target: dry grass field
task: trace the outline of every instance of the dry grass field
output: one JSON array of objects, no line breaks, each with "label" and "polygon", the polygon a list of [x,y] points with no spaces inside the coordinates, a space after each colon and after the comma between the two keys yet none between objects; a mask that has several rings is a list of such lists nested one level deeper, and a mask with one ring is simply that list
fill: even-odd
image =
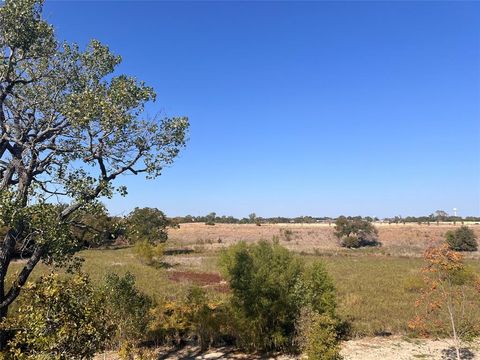
[{"label": "dry grass field", "polygon": [[[277,238],[281,244],[294,251],[312,254],[344,250],[339,247],[338,240],[334,235],[334,225],[322,224],[267,224],[260,226],[252,224],[224,224],[208,225],[197,223],[181,224],[180,228],[169,230],[169,242],[181,246],[193,246],[200,245],[212,250],[224,247],[239,241],[254,242],[262,239],[267,240]],[[375,224],[379,233],[379,240],[382,244],[378,251],[387,255],[419,257],[428,246],[441,241],[446,231],[460,227],[460,225],[444,224],[419,225],[415,224],[380,224]],[[480,225],[470,225],[475,232],[480,239]],[[478,258],[478,253],[468,255]]]},{"label": "dry grass field", "polygon": [[[108,272],[123,274],[128,271],[135,275],[138,288],[156,299],[182,297],[192,285],[204,287],[214,298],[228,295],[228,287],[219,272],[218,257],[221,249],[233,243],[243,240],[250,242],[276,237],[281,244],[293,250],[308,261],[323,261],[334,281],[337,291],[339,315],[351,324],[351,337],[357,342],[348,342],[344,345],[345,359],[366,359],[364,351],[375,354],[371,359],[381,359],[440,358],[428,356],[433,343],[425,342],[417,343],[397,338],[409,335],[407,323],[414,315],[414,304],[422,285],[420,271],[423,265],[422,252],[429,244],[441,241],[444,233],[454,227],[450,225],[378,225],[379,235],[382,246],[377,248],[349,249],[340,248],[333,234],[333,225],[296,225],[290,224],[268,225],[226,225],[182,224],[179,229],[171,229],[167,249],[191,249],[188,253],[175,253],[165,256],[166,268],[156,268],[142,264],[130,248],[81,251],[80,256],[84,258],[83,270],[89,274],[95,283],[101,284]],[[479,251],[467,255],[467,264],[480,271]],[[477,299],[472,299],[475,309],[470,315],[480,322],[480,304]],[[384,343],[361,339],[373,336],[394,340]],[[33,279],[49,270],[42,264],[34,272]],[[402,347],[402,357],[392,357],[395,350]],[[480,226],[474,225],[473,229],[480,239]],[[442,346],[435,343],[437,354]],[[15,264],[14,270],[18,270],[21,264]]]}]

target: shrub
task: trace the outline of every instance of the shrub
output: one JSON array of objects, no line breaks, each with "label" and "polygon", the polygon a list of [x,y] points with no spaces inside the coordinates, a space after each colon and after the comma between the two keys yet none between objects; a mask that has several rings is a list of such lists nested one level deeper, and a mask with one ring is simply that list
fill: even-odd
[{"label": "shrub", "polygon": [[162,266],[162,260],[164,252],[164,248],[163,244],[154,245],[145,240],[135,242],[134,249],[134,253],[140,260],[143,263],[150,266]]},{"label": "shrub", "polygon": [[476,251],[478,248],[477,240],[474,231],[470,228],[466,226],[462,226],[455,230],[451,230],[447,231],[445,235],[446,241],[451,249],[457,251]]},{"label": "shrub", "polygon": [[63,279],[56,274],[50,274],[39,279],[36,283],[27,285],[19,302],[19,306],[14,318],[6,325],[17,330],[13,338],[8,344],[9,350],[14,359],[55,359],[59,360],[78,359],[91,359],[97,351],[101,350],[107,338],[112,331],[108,317],[104,307],[104,297],[93,288],[87,276],[79,275]]},{"label": "shrub", "polygon": [[336,301],[335,287],[332,280],[328,274],[323,262],[316,261],[306,266],[302,275],[301,288],[300,292],[301,300],[301,305],[309,307],[318,314],[327,314],[332,317],[335,317]]},{"label": "shrub", "polygon": [[378,232],[374,225],[369,221],[357,218],[353,219],[348,219],[341,215],[335,222],[335,235],[340,241],[341,246],[349,248],[356,248],[366,246],[375,246],[380,245],[377,238]]},{"label": "shrub", "polygon": [[133,275],[127,272],[122,278],[113,273],[108,273],[105,280],[104,290],[106,297],[106,303],[109,314],[116,327],[116,332],[111,339],[112,345],[119,347],[125,344],[130,344],[135,345],[142,341],[147,328],[149,318],[148,314],[152,305],[152,301],[150,297],[140,292],[135,285],[135,279]]},{"label": "shrub", "polygon": [[448,244],[444,243],[436,247],[427,249],[424,254],[425,266],[422,270],[425,285],[415,303],[416,315],[409,323],[410,329],[423,335],[435,334],[444,329],[450,328],[457,359],[460,359],[460,349],[463,341],[469,341],[480,334],[478,323],[472,322],[472,317],[467,315],[473,312],[473,302],[469,301],[469,297],[477,299],[480,292],[480,276],[471,269],[465,266],[463,255],[450,249]]},{"label": "shrub", "polygon": [[341,239],[341,245],[342,247],[351,248],[357,248],[361,247],[360,242],[357,236],[346,236]]},{"label": "shrub", "polygon": [[290,242],[293,238],[294,232],[290,229],[281,228],[280,231],[281,235],[283,236],[285,241]]},{"label": "shrub", "polygon": [[186,298],[187,304],[190,304],[191,312],[190,316],[193,333],[202,351],[208,349],[210,346],[221,342],[224,337],[229,337],[230,331],[229,324],[230,315],[226,306],[222,302],[209,300],[204,290],[195,286],[189,292]]},{"label": "shrub", "polygon": [[305,306],[311,306],[319,313],[334,313],[335,305],[335,299],[333,286],[325,270],[320,263],[307,268],[302,260],[277,243],[271,244],[265,241],[261,241],[256,245],[249,245],[242,243],[233,246],[226,250],[221,257],[221,266],[229,282],[232,293],[230,303],[238,344],[250,350],[295,350],[296,346],[294,342],[295,324],[300,313],[300,309]]},{"label": "shrub", "polygon": [[339,339],[338,335],[339,321],[327,314],[321,314],[308,308],[302,309],[297,325],[297,343],[300,350],[307,356],[309,360],[334,360],[341,359],[339,352]]},{"label": "shrub", "polygon": [[181,342],[185,340],[189,340],[191,335],[191,324],[189,320],[190,306],[182,302],[172,301],[165,301],[160,303],[151,309],[149,316],[151,319],[149,326],[148,337],[158,343],[172,345],[180,345]]},{"label": "shrub", "polygon": [[228,309],[222,302],[209,300],[204,290],[200,288],[194,287],[188,293],[185,298],[179,301],[168,301],[158,304],[150,313],[152,320],[149,327],[149,336],[156,342],[179,345],[182,341],[191,341],[196,340],[202,350],[206,350],[210,346],[214,344],[220,344],[224,337],[228,337],[229,331],[230,317],[228,313]]}]

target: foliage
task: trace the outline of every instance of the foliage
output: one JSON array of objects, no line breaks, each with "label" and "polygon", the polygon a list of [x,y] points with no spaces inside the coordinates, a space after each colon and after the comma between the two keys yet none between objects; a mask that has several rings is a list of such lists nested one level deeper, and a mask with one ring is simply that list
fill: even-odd
[{"label": "foliage", "polygon": [[297,291],[301,294],[300,304],[304,307],[309,307],[314,311],[320,314],[327,314],[332,317],[335,317],[336,301],[336,294],[334,284],[323,263],[319,261],[315,261],[304,267],[301,281],[298,285]]},{"label": "foliage", "polygon": [[128,216],[126,220],[127,226],[127,235],[130,242],[135,243],[138,241],[145,241],[153,244],[166,242],[168,238],[167,227],[179,226],[167,218],[163,212],[155,208],[140,208],[136,207]]},{"label": "foliage", "polygon": [[336,360],[341,359],[340,352],[338,331],[339,327],[339,321],[328,314],[321,314],[309,308],[303,308],[297,322],[297,336],[296,340],[300,350],[307,355],[309,360]]},{"label": "foliage", "polygon": [[457,251],[477,251],[478,247],[476,236],[473,230],[466,226],[462,226],[455,230],[450,230],[446,232],[445,237],[446,241],[452,250]]},{"label": "foliage", "polygon": [[377,238],[378,231],[371,222],[363,219],[348,219],[342,215],[335,221],[335,236],[341,240],[341,245],[350,248],[356,248],[366,246],[379,245]]},{"label": "foliage", "polygon": [[230,333],[228,309],[223,302],[209,299],[204,290],[200,288],[194,287],[190,289],[185,298],[179,301],[164,301],[159,304],[151,311],[150,315],[152,319],[149,326],[149,337],[158,342],[166,344],[173,344],[178,345],[183,341],[192,340],[196,340],[202,350],[206,350],[209,346],[220,343],[223,337]]},{"label": "foliage", "polygon": [[152,305],[151,298],[140,292],[135,285],[135,279],[133,275],[127,272],[122,278],[116,274],[112,273],[107,274],[104,287],[106,298],[106,304],[112,322],[115,324],[116,332],[110,340],[113,345],[119,347],[125,344],[129,344],[133,345],[137,344],[145,338],[145,333],[147,329],[149,319],[148,315]]},{"label": "foliage", "polygon": [[295,348],[294,340],[295,324],[302,307],[310,306],[320,314],[333,314],[335,307],[334,287],[325,270],[321,264],[315,264],[310,268],[306,268],[304,262],[278,243],[272,244],[262,241],[255,245],[240,243],[229,248],[221,257],[221,265],[232,289],[231,309],[239,345],[254,350],[291,350]]},{"label": "foliage", "polygon": [[211,226],[215,225],[216,218],[216,214],[215,212],[211,212],[204,218],[206,218],[205,223],[207,225],[211,225]]},{"label": "foliage", "polygon": [[145,264],[151,266],[162,266],[162,260],[164,252],[164,245],[160,244],[154,245],[149,242],[145,240],[137,241],[134,246],[134,252],[137,257]]},{"label": "foliage", "polygon": [[[53,29],[42,17],[42,0],[5,0],[0,8],[0,207],[1,227],[5,232],[0,248],[0,285],[5,291],[0,292],[0,318],[5,318],[9,305],[16,299],[34,268],[41,261],[63,265],[81,248],[70,230],[76,212],[81,211],[87,213],[100,197],[110,198],[116,193],[126,195],[125,186],[115,186],[114,181],[122,174],[144,174],[150,178],[159,176],[165,166],[172,164],[181,149],[185,146],[188,121],[185,117],[163,118],[144,116],[145,105],[155,100],[156,95],[153,89],[135,78],[114,72],[122,60],[97,40],[92,40],[83,51],[77,44],[60,43],[56,40]],[[28,260],[8,289],[5,279],[16,249],[28,249]],[[3,336],[0,332],[0,345]]]},{"label": "foliage", "polygon": [[361,243],[358,237],[356,236],[346,236],[341,239],[341,246],[348,248],[357,248],[361,247]]},{"label": "foliage", "polygon": [[104,205],[99,203],[87,209],[80,209],[72,218],[71,225],[73,234],[78,240],[79,245],[90,248],[95,247],[109,245],[125,233],[124,225],[120,218],[113,217],[109,215]]},{"label": "foliage", "polygon": [[83,275],[76,275],[70,278],[61,279],[58,274],[51,274],[41,278],[35,283],[26,285],[24,294],[20,299],[18,309],[15,313],[15,318],[7,320],[6,327],[16,329],[15,335],[8,345],[9,351],[14,359],[35,359],[44,358],[61,360],[78,359],[91,359],[96,352],[103,348],[106,340],[112,330],[107,314],[104,308],[104,297],[93,288],[87,276]]},{"label": "foliage", "polygon": [[[478,334],[478,324],[472,324],[469,315],[470,305],[467,301],[467,295],[470,290],[480,292],[479,283],[479,276],[465,267],[462,255],[450,249],[448,244],[443,244],[437,247],[430,248],[425,251],[424,258],[426,264],[422,271],[424,276],[425,287],[415,305],[417,312],[416,317],[410,321],[409,325],[411,329],[427,336],[431,331],[446,327],[450,328],[457,354],[457,359],[461,359],[459,351],[462,338],[467,340]],[[445,321],[438,315],[443,312],[449,317]]]}]

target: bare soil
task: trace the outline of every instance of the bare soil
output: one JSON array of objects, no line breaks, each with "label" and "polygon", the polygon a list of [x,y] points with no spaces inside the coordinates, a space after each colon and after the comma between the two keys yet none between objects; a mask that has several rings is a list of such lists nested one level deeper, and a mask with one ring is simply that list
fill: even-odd
[{"label": "bare soil", "polygon": [[204,273],[188,271],[170,271],[168,277],[168,279],[172,281],[181,283],[182,282],[192,283],[199,286],[212,288],[214,290],[220,292],[228,292],[229,288],[227,283],[219,274],[213,273]]},{"label": "bare soil", "polygon": [[[450,340],[416,339],[411,339],[399,337],[390,337],[386,338],[378,337],[346,341],[342,345],[341,354],[344,360],[404,360],[419,359],[444,360],[455,359],[454,349]],[[200,352],[199,348],[187,346],[181,349],[157,349],[149,356],[143,358],[148,359],[163,359],[167,360],[182,359],[193,359],[197,360],[204,359],[266,359],[287,360],[302,359],[302,357],[297,357],[278,354],[265,355],[247,354],[239,352],[232,348],[222,348],[212,349],[206,352]],[[480,357],[480,340],[470,344],[461,350],[462,360],[476,359]],[[94,360],[119,360],[119,356],[112,352],[98,355]]]}]

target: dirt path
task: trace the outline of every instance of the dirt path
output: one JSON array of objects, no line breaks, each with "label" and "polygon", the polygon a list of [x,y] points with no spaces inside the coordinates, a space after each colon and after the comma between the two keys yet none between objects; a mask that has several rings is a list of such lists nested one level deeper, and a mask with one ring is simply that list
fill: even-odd
[{"label": "dirt path", "polygon": [[[344,360],[405,360],[420,359],[443,360],[455,359],[455,356],[451,341],[441,340],[410,339],[398,337],[391,337],[389,338],[366,338],[347,341],[342,344],[341,354]],[[209,359],[213,360],[228,359],[259,359],[294,360],[298,358],[283,355],[273,356],[260,356],[243,354],[235,351],[230,348],[225,348],[213,349],[204,353],[200,353],[198,348],[194,347],[186,347],[182,349],[174,351],[160,351],[154,356],[147,358],[154,360],[158,359],[167,360],[198,360]],[[480,339],[471,344],[468,349],[463,349],[462,354],[462,359],[466,360],[475,359],[480,359]],[[119,360],[119,357],[113,353],[98,355],[94,360]]]},{"label": "dirt path", "polygon": [[[455,359],[455,356],[451,341],[441,340],[394,338],[367,338],[348,341],[343,344],[341,353],[345,360],[381,360],[390,359],[394,360],[427,359]],[[476,359],[480,358],[480,339],[469,346],[469,349],[462,350],[462,359]]]}]

